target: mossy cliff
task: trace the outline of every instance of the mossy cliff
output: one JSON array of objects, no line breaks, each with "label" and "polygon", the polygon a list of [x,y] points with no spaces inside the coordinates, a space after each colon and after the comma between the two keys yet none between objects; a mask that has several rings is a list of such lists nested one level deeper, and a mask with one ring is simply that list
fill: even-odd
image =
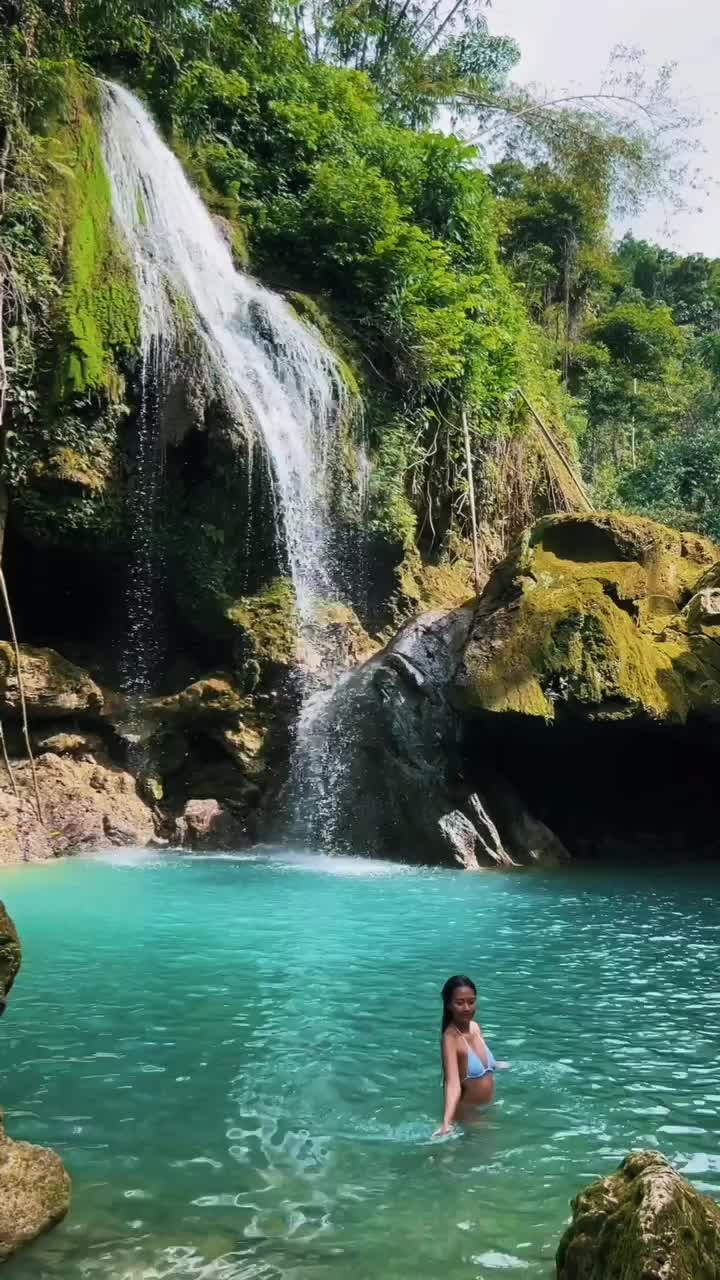
[{"label": "mossy cliff", "polygon": [[716,727],[720,714],[720,603],[717,548],[711,541],[638,518],[601,513],[543,519],[525,533],[507,560],[496,569],[478,602],[462,657],[451,679],[449,696],[462,725],[464,767],[468,776],[482,778],[489,766],[503,773],[530,807],[575,855],[715,856],[713,797],[718,758]]},{"label": "mossy cliff", "polygon": [[703,576],[718,558],[718,549],[706,539],[676,532],[645,519],[607,514],[547,518],[528,531],[491,579],[478,604],[475,623],[455,683],[457,703],[465,713],[514,714],[548,721],[573,716],[594,720],[644,720],[655,723],[684,724],[691,711],[710,718],[720,706],[720,675],[712,646],[713,620],[688,607]]},{"label": "mossy cliff", "polygon": [[55,75],[32,139],[32,164],[28,160],[27,193],[11,207],[11,245],[14,261],[44,284],[42,297],[32,295],[32,281],[25,282],[27,324],[13,327],[7,337],[16,372],[11,390],[4,470],[8,480],[13,517],[24,536],[42,545],[103,549],[122,541],[123,460],[128,413],[128,379],[135,364],[138,339],[138,305],[132,272],[113,227],[110,190],[103,164],[100,135],[100,105],[97,81],[69,63]]}]

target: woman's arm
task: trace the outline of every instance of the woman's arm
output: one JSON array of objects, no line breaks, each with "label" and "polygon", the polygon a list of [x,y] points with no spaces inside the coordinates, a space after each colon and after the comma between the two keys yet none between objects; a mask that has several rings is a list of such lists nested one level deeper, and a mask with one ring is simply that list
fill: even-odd
[{"label": "woman's arm", "polygon": [[442,1125],[434,1132],[433,1137],[445,1135],[451,1131],[454,1121],[457,1108],[461,1095],[461,1089],[456,1048],[455,1044],[450,1042],[449,1037],[443,1037],[442,1051],[444,1078],[444,1113]]}]

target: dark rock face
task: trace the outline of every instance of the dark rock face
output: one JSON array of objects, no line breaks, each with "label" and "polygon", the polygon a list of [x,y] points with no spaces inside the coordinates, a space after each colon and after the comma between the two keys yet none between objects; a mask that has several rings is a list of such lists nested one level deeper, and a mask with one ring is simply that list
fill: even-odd
[{"label": "dark rock face", "polygon": [[[525,813],[516,798],[514,806],[500,777],[484,779],[514,813],[509,841],[497,827],[483,789],[474,787],[462,773],[460,750],[461,723],[447,696],[474,618],[472,605],[449,613],[428,613],[405,626],[385,650],[347,678],[301,725],[295,777],[291,781],[295,809],[303,807],[308,816],[301,832],[312,843],[410,861],[476,869],[482,866],[511,866],[523,861],[556,860],[567,855],[558,841]],[[533,832],[532,841],[522,838],[523,820]]]},{"label": "dark rock face", "polygon": [[572,1221],[561,1240],[556,1259],[558,1280],[669,1280],[717,1280],[720,1276],[720,1208],[714,1201],[694,1190],[658,1152],[636,1152],[625,1158],[617,1172],[590,1185],[572,1203]]},{"label": "dark rock face", "polygon": [[307,834],[313,841],[413,860],[467,867],[558,863],[570,855],[703,851],[716,844],[712,780],[720,763],[715,727],[720,713],[720,594],[715,584],[718,548],[705,539],[667,529],[647,519],[602,514],[544,518],[524,534],[509,557],[494,571],[478,601],[452,611],[425,614],[405,627],[384,650],[338,686],[330,701],[300,725],[316,763],[301,774],[299,793],[319,811]]}]

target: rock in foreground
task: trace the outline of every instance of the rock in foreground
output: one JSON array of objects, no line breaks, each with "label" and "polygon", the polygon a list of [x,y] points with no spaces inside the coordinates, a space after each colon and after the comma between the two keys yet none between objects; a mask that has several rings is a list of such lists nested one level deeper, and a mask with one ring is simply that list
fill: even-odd
[{"label": "rock in foreground", "polygon": [[[15,1251],[55,1225],[66,1215],[70,1202],[70,1180],[58,1155],[51,1150],[12,1140],[5,1134],[3,1115],[0,1109],[0,1262],[5,1261]],[[0,1013],[4,1010],[6,1000],[21,964],[21,947],[14,923],[0,902]]]},{"label": "rock in foreground", "polygon": [[68,1212],[71,1194],[71,1183],[59,1157],[54,1151],[24,1142],[13,1141],[6,1136],[2,1116],[0,1112],[0,1262],[60,1222]]},{"label": "rock in foreground", "polygon": [[679,1175],[659,1152],[636,1152],[625,1158],[617,1172],[590,1185],[573,1200],[573,1219],[561,1241],[557,1255],[557,1280],[662,1280],[720,1280],[720,1206],[697,1191]]}]

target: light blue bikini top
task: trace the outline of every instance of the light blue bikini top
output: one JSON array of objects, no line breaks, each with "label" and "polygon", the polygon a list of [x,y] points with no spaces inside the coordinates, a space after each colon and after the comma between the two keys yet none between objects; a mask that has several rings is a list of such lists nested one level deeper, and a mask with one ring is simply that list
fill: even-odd
[{"label": "light blue bikini top", "polygon": [[497,1065],[493,1055],[487,1046],[488,1065],[485,1066],[479,1056],[466,1039],[468,1051],[468,1058],[466,1079],[479,1079],[490,1073],[494,1072]]}]

